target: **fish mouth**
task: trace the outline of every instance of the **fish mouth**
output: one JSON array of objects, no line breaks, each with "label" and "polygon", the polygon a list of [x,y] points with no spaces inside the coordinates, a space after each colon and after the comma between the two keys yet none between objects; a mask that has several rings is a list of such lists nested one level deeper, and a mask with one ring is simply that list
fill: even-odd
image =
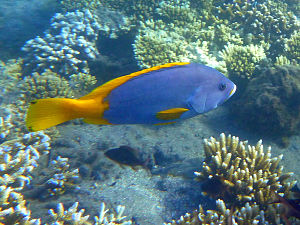
[{"label": "fish mouth", "polygon": [[236,85],[234,83],[234,86],[230,92],[228,98],[226,99],[228,99],[235,93],[236,89]]}]

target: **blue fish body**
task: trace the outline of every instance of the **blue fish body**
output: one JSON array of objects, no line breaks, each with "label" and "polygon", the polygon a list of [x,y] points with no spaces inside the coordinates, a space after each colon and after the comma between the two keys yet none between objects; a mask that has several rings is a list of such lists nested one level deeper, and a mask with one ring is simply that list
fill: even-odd
[{"label": "blue fish body", "polygon": [[[172,122],[193,117],[199,114],[207,112],[215,108],[226,100],[231,97],[235,90],[235,84],[218,71],[210,67],[194,63],[174,66],[148,72],[135,77],[129,80],[112,90],[105,100],[109,103],[109,109],[105,111],[103,117],[113,124],[158,124]],[[188,109],[175,119],[163,119],[158,118],[157,113],[174,108]],[[224,90],[219,90],[222,85],[226,86]]]},{"label": "blue fish body", "polygon": [[87,95],[77,99],[59,98],[41,99],[32,101],[29,107],[26,120],[26,124],[29,131],[38,131],[77,118],[83,118],[85,122],[95,124],[154,124],[158,125],[174,123],[180,120],[190,118],[202,113],[208,112],[220,105],[232,96],[236,89],[235,84],[215,69],[203,65],[192,63],[179,62],[177,63],[171,63],[143,70],[111,80],[97,88]]}]

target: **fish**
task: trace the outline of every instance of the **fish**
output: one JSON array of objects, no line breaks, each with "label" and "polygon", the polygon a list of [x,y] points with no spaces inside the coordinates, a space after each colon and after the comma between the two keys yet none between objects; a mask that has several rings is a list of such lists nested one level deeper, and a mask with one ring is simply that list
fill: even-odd
[{"label": "fish", "polygon": [[104,152],[104,155],[113,161],[117,163],[121,166],[124,165],[129,166],[133,169],[135,169],[139,166],[140,166],[146,169],[150,169],[147,166],[150,158],[148,158],[145,160],[143,160],[139,150],[136,149],[128,146],[123,145],[118,148],[110,149]]},{"label": "fish", "polygon": [[84,122],[92,124],[106,125],[129,124],[146,124],[163,125],[175,123],[181,120],[187,119],[209,111],[214,109],[230,98],[236,92],[236,85],[219,71],[210,67],[196,63],[182,62],[174,62],[146,69],[113,79],[96,88],[90,93],[78,99],[58,98],[39,99],[31,102],[29,106],[25,122],[28,129],[31,132],[42,130],[55,126],[64,122],[79,118],[83,118]]}]

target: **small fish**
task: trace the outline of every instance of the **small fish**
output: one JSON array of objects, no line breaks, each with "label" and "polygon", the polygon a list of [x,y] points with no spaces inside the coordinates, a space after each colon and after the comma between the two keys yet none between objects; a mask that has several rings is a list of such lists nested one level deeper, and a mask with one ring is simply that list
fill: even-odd
[{"label": "small fish", "polygon": [[104,154],[105,156],[119,164],[120,166],[125,165],[129,166],[134,169],[138,166],[141,166],[147,169],[148,160],[143,160],[140,155],[138,150],[130,147],[128,146],[121,146],[118,148],[110,149],[105,152]]},{"label": "small fish", "polygon": [[37,131],[45,129],[76,118],[83,118],[86,123],[107,125],[120,124],[149,124],[162,125],[174,123],[181,120],[193,117],[211,110],[220,105],[232,96],[236,89],[236,85],[221,73],[210,67],[194,63],[182,62],[177,62],[154,67],[116,78],[108,82],[97,88],[90,93],[78,99],[57,98],[47,99],[41,99],[32,101],[29,107],[26,120],[26,124],[29,131]]}]

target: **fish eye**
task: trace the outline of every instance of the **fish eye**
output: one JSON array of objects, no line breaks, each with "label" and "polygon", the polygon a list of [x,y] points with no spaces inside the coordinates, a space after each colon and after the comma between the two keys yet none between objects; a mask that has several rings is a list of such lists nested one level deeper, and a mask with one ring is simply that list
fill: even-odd
[{"label": "fish eye", "polygon": [[227,86],[226,85],[225,83],[220,83],[219,86],[219,90],[221,90],[221,91],[225,90]]}]

